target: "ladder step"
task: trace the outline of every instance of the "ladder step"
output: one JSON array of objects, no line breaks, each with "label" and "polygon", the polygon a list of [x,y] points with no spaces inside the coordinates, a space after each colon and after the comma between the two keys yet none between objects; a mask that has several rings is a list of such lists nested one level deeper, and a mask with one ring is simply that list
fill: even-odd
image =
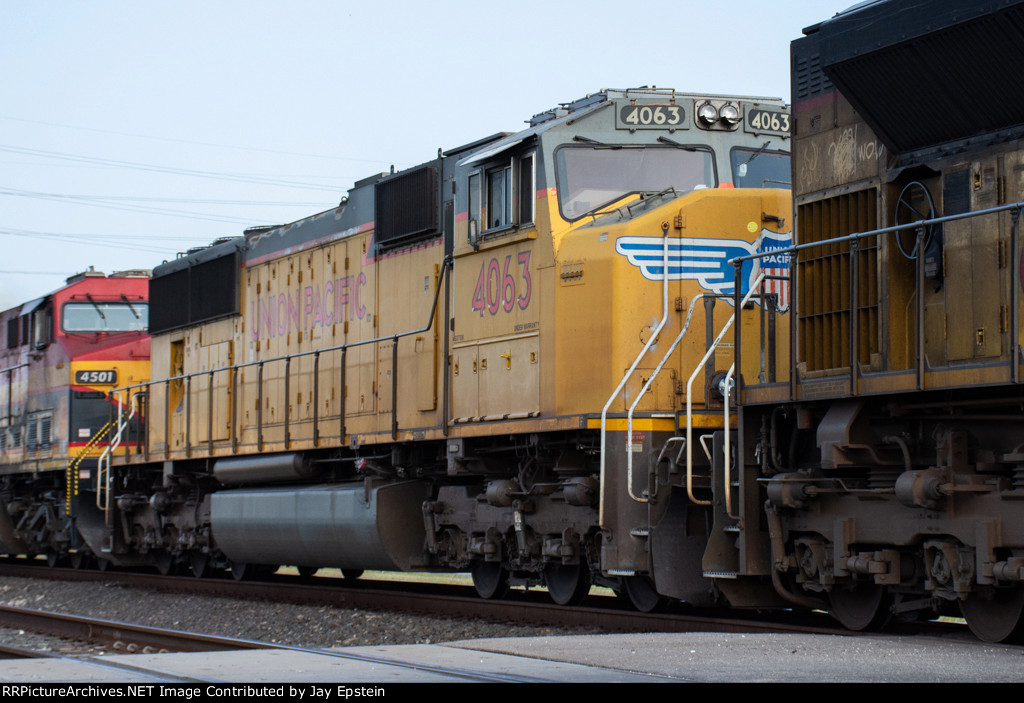
[{"label": "ladder step", "polygon": [[706,571],[702,574],[706,578],[734,579],[736,579],[739,577],[739,573],[735,572],[713,572]]}]

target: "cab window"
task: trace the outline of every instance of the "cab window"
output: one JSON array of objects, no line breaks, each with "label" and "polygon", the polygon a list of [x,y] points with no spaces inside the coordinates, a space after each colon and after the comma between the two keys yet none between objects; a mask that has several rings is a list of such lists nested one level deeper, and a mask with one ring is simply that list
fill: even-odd
[{"label": "cab window", "polygon": [[74,302],[65,304],[62,309],[62,330],[71,333],[89,333],[139,331],[146,329],[148,322],[148,304],[140,302]]},{"label": "cab window", "polygon": [[470,174],[468,184],[469,239],[474,242],[479,237],[495,236],[533,223],[535,218],[535,154],[532,152],[521,156],[503,157]]},{"label": "cab window", "polygon": [[573,221],[593,213],[631,194],[658,193],[671,188],[681,195],[699,188],[714,188],[717,184],[714,155],[708,147],[694,146],[665,147],[652,145],[602,145],[598,146],[569,146],[560,148],[556,153],[556,170],[560,211],[566,220]]},{"label": "cab window", "polygon": [[772,188],[791,189],[790,155],[785,152],[743,147],[737,147],[732,149],[730,154],[734,186],[738,188]]}]

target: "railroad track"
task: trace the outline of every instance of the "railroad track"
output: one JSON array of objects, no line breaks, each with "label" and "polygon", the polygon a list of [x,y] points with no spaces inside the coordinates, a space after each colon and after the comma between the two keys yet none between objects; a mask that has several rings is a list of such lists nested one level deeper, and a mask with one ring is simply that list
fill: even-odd
[{"label": "railroad track", "polygon": [[[0,575],[71,581],[116,582],[128,586],[161,591],[285,603],[459,618],[478,618],[487,621],[539,626],[597,628],[606,632],[677,632],[853,634],[839,627],[825,614],[749,614],[742,618],[733,610],[727,618],[712,612],[691,611],[681,607],[669,612],[641,613],[620,607],[614,598],[590,596],[584,607],[555,606],[542,591],[514,591],[511,600],[484,600],[479,598],[472,587],[421,583],[323,578],[303,579],[278,574],[261,581],[235,581],[229,578],[198,578],[123,571],[99,571],[53,568],[19,560],[0,562]],[[949,624],[918,623],[900,625],[900,633],[948,634],[966,630]]]},{"label": "railroad track", "polygon": [[[236,650],[282,650],[314,657],[334,658],[356,663],[372,665],[382,671],[412,671],[434,675],[446,680],[491,683],[546,682],[543,678],[502,672],[480,672],[454,666],[440,666],[390,657],[276,644],[167,629],[38,610],[5,606],[0,606],[0,623],[8,627],[16,627],[60,637],[95,643],[106,643],[116,652],[144,654],[178,652],[220,652]],[[186,683],[226,683],[218,679],[170,674],[153,659],[141,664],[90,656],[75,657],[76,663],[107,669],[115,677],[130,675],[151,678],[155,681]],[[46,657],[66,660],[72,657],[19,647],[0,645],[0,659]]]},{"label": "railroad track", "polygon": [[200,652],[266,648],[272,646],[265,643],[140,625],[62,613],[7,606],[0,606],[0,624],[6,627],[22,629],[68,639],[107,644],[115,651],[127,653],[183,652]]}]

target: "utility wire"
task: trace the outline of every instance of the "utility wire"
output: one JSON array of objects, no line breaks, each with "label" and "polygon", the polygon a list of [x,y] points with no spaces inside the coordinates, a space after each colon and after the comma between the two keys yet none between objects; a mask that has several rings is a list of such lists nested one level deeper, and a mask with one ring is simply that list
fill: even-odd
[{"label": "utility wire", "polygon": [[38,120],[32,120],[0,115],[0,119],[5,120],[85,131],[152,140],[238,150],[278,154],[339,161],[347,161],[379,164],[384,162],[393,163],[397,162],[378,159],[368,159],[301,152],[293,152],[281,150],[206,142],[117,131],[64,124]]},{"label": "utility wire", "polygon": [[281,180],[223,172],[207,171],[162,166],[142,163],[100,158],[60,152],[53,152],[0,144],[0,151],[84,163],[104,165],[137,170],[168,174],[182,175],[263,185],[269,185],[283,187],[338,192],[339,188],[303,182]]}]

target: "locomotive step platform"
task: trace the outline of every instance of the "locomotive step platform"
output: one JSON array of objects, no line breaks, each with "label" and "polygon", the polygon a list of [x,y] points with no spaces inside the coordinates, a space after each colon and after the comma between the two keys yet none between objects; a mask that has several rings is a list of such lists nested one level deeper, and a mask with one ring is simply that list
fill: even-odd
[{"label": "locomotive step platform", "polygon": [[433,645],[404,645],[340,648],[323,652],[276,649],[225,652],[116,655],[87,660],[69,659],[0,660],[0,681],[18,683],[64,682],[71,683],[115,682],[132,684],[261,683],[342,683],[348,687],[372,684],[486,682],[496,683],[824,682],[1024,682],[1020,647],[985,644],[965,639],[913,638],[875,635],[849,636],[778,634],[750,634],[674,633],[486,639]]}]

